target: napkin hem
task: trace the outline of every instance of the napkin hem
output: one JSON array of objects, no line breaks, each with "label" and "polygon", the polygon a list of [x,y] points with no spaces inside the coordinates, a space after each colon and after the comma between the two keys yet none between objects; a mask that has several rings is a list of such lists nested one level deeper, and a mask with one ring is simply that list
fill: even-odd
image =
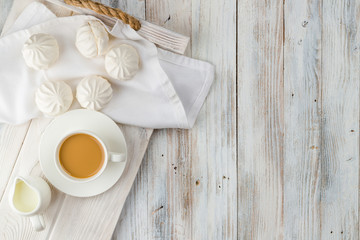
[{"label": "napkin hem", "polygon": [[[198,95],[193,103],[190,108],[188,114],[185,114],[187,119],[187,124],[181,127],[186,128],[192,128],[194,125],[199,112],[209,92],[211,86],[214,80],[215,69],[213,65],[207,62],[194,59],[184,56],[180,55],[164,50],[158,48],[158,58],[164,61],[181,66],[185,66],[189,68],[197,69],[201,69],[206,74],[204,77],[204,82]],[[181,103],[180,99],[179,100]]]},{"label": "napkin hem", "polygon": [[177,127],[180,128],[187,128],[188,122],[188,121],[184,107],[179,97],[176,92],[176,91],[169,78],[165,72],[162,68],[158,58],[157,63],[162,71],[162,74],[166,76],[166,78],[160,78],[164,80],[161,85],[165,93],[168,98],[170,103],[174,106],[174,111],[175,117],[177,120]]}]

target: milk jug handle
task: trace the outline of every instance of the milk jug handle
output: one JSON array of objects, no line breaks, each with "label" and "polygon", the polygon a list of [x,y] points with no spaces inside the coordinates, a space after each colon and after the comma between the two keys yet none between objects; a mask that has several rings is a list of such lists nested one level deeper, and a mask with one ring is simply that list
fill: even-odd
[{"label": "milk jug handle", "polygon": [[42,215],[33,215],[35,216],[30,216],[30,220],[32,224],[34,229],[37,231],[41,231],[45,229],[45,224],[44,219]]}]

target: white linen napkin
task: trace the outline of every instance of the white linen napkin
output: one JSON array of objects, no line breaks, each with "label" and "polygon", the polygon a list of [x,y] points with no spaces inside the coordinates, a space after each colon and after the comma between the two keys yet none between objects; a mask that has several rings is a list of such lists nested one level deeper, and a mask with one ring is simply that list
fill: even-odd
[{"label": "white linen napkin", "polygon": [[[75,47],[75,38],[77,29],[88,21],[96,19],[91,16],[76,16],[57,18],[43,5],[39,3],[32,3],[24,11],[10,30],[11,33],[0,39],[0,122],[19,124],[34,118],[43,116],[36,106],[34,99],[35,92],[40,84],[45,80],[66,81],[75,92],[77,84],[82,77],[93,75],[100,75],[110,80],[114,92],[112,100],[102,111],[117,122],[132,125],[149,128],[191,128],[210,88],[214,75],[214,69],[211,64],[158,49],[150,42],[144,39],[128,26],[119,21],[109,32],[114,36],[111,42],[112,46],[122,43],[130,44],[138,50],[141,60],[141,69],[133,79],[124,82],[113,79],[106,73],[104,66],[104,57],[89,59],[82,56]],[[43,71],[37,71],[27,67],[21,53],[22,44],[33,34],[41,32],[51,34],[57,39],[60,49],[60,58],[50,69]],[[79,108],[79,104],[74,100],[72,108]],[[28,29],[18,31],[24,27]]]}]

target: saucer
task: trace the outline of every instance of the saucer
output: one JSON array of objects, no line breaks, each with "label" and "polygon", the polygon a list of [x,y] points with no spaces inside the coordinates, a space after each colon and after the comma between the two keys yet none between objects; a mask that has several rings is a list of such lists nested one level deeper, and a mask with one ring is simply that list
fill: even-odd
[{"label": "saucer", "polygon": [[39,157],[41,167],[46,177],[53,186],[65,193],[77,197],[88,197],[100,194],[112,187],[118,180],[124,171],[127,161],[117,163],[109,161],[104,171],[100,176],[93,180],[88,182],[73,182],[63,177],[56,168],[55,163],[55,153],[58,142],[65,134],[78,130],[87,130],[92,132],[102,139],[109,149],[109,151],[118,152],[127,154],[127,149],[125,139],[122,132],[115,122],[107,116],[99,112],[82,109],[70,111],[54,119],[45,130],[40,140]]}]

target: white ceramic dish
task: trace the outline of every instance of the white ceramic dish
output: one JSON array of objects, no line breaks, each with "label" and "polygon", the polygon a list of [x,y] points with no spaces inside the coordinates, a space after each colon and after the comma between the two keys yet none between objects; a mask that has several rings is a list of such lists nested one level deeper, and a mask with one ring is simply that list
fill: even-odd
[{"label": "white ceramic dish", "polygon": [[[57,147],[55,153],[55,165],[59,173],[65,178],[73,182],[87,182],[95,180],[98,177],[103,173],[106,168],[109,161],[116,162],[125,162],[126,160],[126,154],[124,153],[119,153],[109,152],[107,146],[102,139],[101,139],[96,135],[92,132],[90,132],[87,130],[83,130],[79,131],[71,132],[67,134],[61,139],[57,145]],[[67,174],[65,170],[62,168],[58,157],[59,155],[59,151],[64,141],[65,140],[69,137],[80,133],[84,134],[84,133],[89,135],[96,139],[101,145],[103,150],[104,156],[104,161],[103,165],[99,171],[94,175],[90,177],[86,178],[81,178],[83,179],[72,177],[73,176]]]},{"label": "white ceramic dish", "polygon": [[103,173],[98,177],[92,181],[86,182],[75,182],[65,178],[60,174],[56,167],[55,152],[60,139],[65,135],[71,132],[82,130],[91,131],[104,141],[108,147],[110,151],[125,153],[127,156],[127,149],[125,139],[120,129],[113,120],[101,113],[89,110],[80,109],[68,112],[54,119],[45,130],[40,141],[39,151],[40,165],[45,175],[52,185],[61,191],[67,194],[78,197],[88,197],[100,194],[112,187],[118,180],[124,171],[127,161],[123,162],[113,162],[109,161]]}]

